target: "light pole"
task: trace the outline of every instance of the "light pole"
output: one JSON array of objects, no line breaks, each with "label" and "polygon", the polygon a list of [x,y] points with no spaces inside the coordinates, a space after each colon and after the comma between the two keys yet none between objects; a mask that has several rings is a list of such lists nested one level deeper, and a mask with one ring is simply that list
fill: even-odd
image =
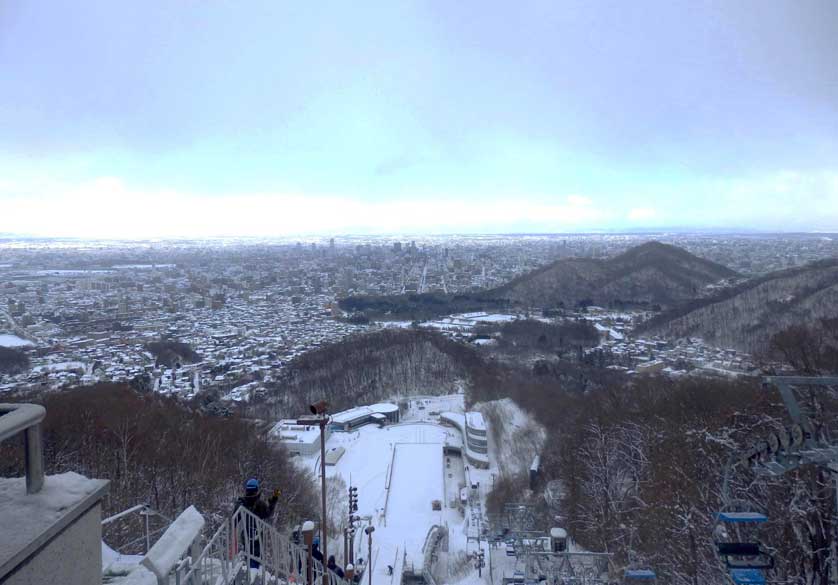
[{"label": "light pole", "polygon": [[372,534],[375,529],[371,524],[365,528],[365,532],[368,536],[368,552],[367,569],[369,577],[369,585],[372,585]]},{"label": "light pole", "polygon": [[[325,441],[325,430],[329,420],[327,413],[329,403],[323,399],[309,406],[311,413],[319,417],[317,420],[320,431],[320,446],[321,456],[320,460],[321,470],[321,548],[324,559],[328,559],[326,500]],[[297,424],[309,424],[311,421],[297,421]]]}]

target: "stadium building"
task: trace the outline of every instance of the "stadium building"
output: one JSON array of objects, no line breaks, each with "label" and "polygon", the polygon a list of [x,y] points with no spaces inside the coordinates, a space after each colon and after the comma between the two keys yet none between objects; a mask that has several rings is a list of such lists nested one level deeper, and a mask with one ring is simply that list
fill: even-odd
[{"label": "stadium building", "polygon": [[368,406],[361,406],[337,413],[330,417],[329,427],[332,431],[345,432],[349,432],[367,424],[377,424],[382,426],[399,422],[400,418],[400,413],[399,408],[396,404],[388,403],[379,403]]}]

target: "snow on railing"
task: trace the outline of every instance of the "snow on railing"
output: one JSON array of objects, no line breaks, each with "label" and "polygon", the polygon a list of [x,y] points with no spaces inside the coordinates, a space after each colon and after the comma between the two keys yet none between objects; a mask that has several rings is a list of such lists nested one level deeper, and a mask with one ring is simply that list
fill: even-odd
[{"label": "snow on railing", "polygon": [[176,579],[178,583],[201,585],[205,583],[217,585],[233,583],[245,568],[243,556],[239,554],[233,538],[232,524],[229,519],[220,526],[198,556],[187,568],[185,576],[181,580],[179,572]]},{"label": "snow on railing", "polygon": [[156,543],[150,549],[141,562],[143,566],[154,574],[160,584],[168,583],[169,575],[183,566],[183,559],[187,552],[191,552],[193,557],[199,555],[196,547],[206,521],[194,506],[190,506],[175,519]]},{"label": "snow on railing", "polygon": [[[182,585],[203,585],[207,583],[217,585],[233,583],[244,573],[250,572],[250,583],[264,584],[279,581],[287,583],[294,582],[305,582],[309,567],[307,550],[244,508],[240,506],[231,517],[222,524],[198,556],[190,561],[183,572],[178,571],[176,582]],[[312,583],[319,585],[349,585],[348,581],[341,579],[316,559],[311,559]]]},{"label": "snow on railing", "polygon": [[42,489],[44,481],[44,470],[43,453],[41,441],[41,423],[46,415],[46,411],[43,406],[31,404],[0,404],[0,442],[20,433],[24,433],[26,490],[28,495],[37,493]]}]

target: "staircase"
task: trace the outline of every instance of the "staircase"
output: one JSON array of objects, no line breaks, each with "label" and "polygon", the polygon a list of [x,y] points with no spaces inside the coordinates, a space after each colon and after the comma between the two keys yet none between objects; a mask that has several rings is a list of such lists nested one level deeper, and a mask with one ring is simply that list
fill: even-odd
[{"label": "staircase", "polygon": [[[306,548],[297,544],[243,507],[239,507],[233,515],[222,524],[204,545],[200,536],[190,545],[183,546],[179,560],[158,574],[165,574],[165,578],[157,577],[158,585],[281,585],[298,584],[321,585],[353,585],[348,581],[340,578],[315,559],[310,559]],[[178,530],[176,521],[170,529]]]}]

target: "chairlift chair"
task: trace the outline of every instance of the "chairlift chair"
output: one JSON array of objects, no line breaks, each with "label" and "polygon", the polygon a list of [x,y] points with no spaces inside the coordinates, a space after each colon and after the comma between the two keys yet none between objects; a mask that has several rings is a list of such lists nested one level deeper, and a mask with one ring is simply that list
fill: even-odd
[{"label": "chairlift chair", "polygon": [[762,513],[749,510],[746,506],[740,504],[736,509],[720,512],[717,517],[717,523],[713,533],[718,556],[725,564],[733,581],[738,585],[763,585],[766,581],[764,572],[774,567],[774,559],[768,550],[761,544],[756,536],[758,526],[767,521],[767,517]]},{"label": "chairlift chair", "polygon": [[649,568],[628,568],[624,570],[623,581],[625,584],[646,585],[653,585],[656,581],[656,575],[655,571]]},{"label": "chairlift chair", "polygon": [[766,579],[764,571],[759,569],[730,569],[729,573],[731,578],[736,585],[766,585]]}]

